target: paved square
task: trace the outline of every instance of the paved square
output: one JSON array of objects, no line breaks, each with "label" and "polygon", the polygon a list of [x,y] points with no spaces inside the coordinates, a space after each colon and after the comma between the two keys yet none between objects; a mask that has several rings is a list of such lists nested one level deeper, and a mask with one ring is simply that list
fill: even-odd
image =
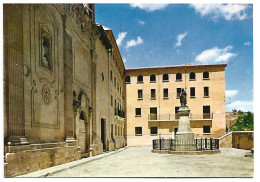
[{"label": "paved square", "polygon": [[254,158],[244,157],[248,150],[244,150],[231,148],[222,148],[221,153],[217,154],[195,155],[181,155],[163,154],[151,153],[151,147],[131,147],[123,151],[82,165],[74,168],[70,169],[48,176],[49,177],[253,177],[254,165]]}]

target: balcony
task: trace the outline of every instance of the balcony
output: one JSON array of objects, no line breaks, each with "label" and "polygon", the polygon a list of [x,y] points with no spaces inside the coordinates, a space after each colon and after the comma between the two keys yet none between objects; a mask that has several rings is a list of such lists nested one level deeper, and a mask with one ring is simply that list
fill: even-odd
[{"label": "balcony", "polygon": [[[148,114],[148,121],[178,121],[180,117],[178,113],[174,114],[155,114],[152,113]],[[192,120],[212,120],[213,118],[213,113],[208,113],[196,114],[190,113],[189,119]]]},{"label": "balcony", "polygon": [[124,111],[119,109],[120,108],[115,108],[115,116],[122,117],[120,118],[125,118],[125,112]]}]

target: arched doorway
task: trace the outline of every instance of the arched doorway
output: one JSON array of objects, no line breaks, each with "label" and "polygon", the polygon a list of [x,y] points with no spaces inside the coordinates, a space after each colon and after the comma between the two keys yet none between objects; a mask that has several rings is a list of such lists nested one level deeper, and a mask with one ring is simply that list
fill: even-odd
[{"label": "arched doorway", "polygon": [[78,117],[79,118],[77,124],[77,137],[78,145],[80,148],[81,153],[81,157],[87,157],[89,156],[90,140],[90,129],[88,111],[88,100],[86,94],[85,94],[82,92],[79,93],[78,100],[80,101],[81,109],[79,110]]}]

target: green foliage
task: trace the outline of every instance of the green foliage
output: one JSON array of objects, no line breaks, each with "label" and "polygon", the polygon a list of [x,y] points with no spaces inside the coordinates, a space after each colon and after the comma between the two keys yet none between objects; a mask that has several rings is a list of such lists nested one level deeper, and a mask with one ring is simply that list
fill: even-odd
[{"label": "green foliage", "polygon": [[245,114],[241,111],[240,110],[238,111],[239,115],[238,119],[237,119],[235,124],[232,126],[230,126],[229,131],[253,131],[254,129],[254,115],[250,112],[248,112]]}]

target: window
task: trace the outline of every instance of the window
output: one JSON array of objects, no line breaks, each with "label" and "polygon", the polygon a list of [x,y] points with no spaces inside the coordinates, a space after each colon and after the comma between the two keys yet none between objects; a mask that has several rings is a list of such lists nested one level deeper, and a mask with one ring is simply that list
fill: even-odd
[{"label": "window", "polygon": [[113,74],[111,69],[110,74],[110,80],[113,81]]},{"label": "window", "polygon": [[111,124],[111,138],[113,138],[113,124]]},{"label": "window", "polygon": [[203,106],[203,119],[210,119],[210,106]]},{"label": "window", "polygon": [[196,76],[194,72],[191,72],[190,74],[190,78],[188,79],[192,80],[195,80],[196,78]]},{"label": "window", "polygon": [[156,99],[156,93],[155,89],[151,89],[151,99]]},{"label": "window", "polygon": [[130,76],[126,76],[125,78],[125,82],[128,84],[131,83]]},{"label": "window", "polygon": [[181,97],[180,96],[181,90],[183,88],[177,88],[177,98]]},{"label": "window", "polygon": [[142,135],[142,127],[135,127],[135,135]]},{"label": "window", "polygon": [[190,87],[190,97],[195,97],[195,87]]},{"label": "window", "polygon": [[157,130],[158,131],[157,127],[150,127],[150,134],[153,135],[157,135],[158,134]]},{"label": "window", "polygon": [[143,83],[143,76],[141,75],[140,74],[137,78],[137,82],[139,83]]},{"label": "window", "polygon": [[203,79],[209,79],[209,72],[203,72]]},{"label": "window", "polygon": [[209,97],[209,87],[204,87],[204,97]]},{"label": "window", "polygon": [[210,126],[208,125],[203,125],[203,133],[210,133]]},{"label": "window", "polygon": [[117,135],[117,126],[115,126],[115,135]]},{"label": "window", "polygon": [[111,106],[113,106],[113,96],[111,94]]},{"label": "window", "polygon": [[116,77],[114,75],[114,85],[116,88]]},{"label": "window", "polygon": [[180,106],[176,106],[175,109],[175,119],[179,119],[179,113],[178,115],[179,107]]},{"label": "window", "polygon": [[163,81],[169,81],[169,77],[168,74],[163,74]]},{"label": "window", "polygon": [[181,73],[177,73],[176,76],[176,80],[182,80],[182,74]]},{"label": "window", "polygon": [[153,120],[157,120],[157,107],[151,107],[150,110],[150,118],[148,119]]},{"label": "window", "polygon": [[102,81],[103,83],[105,78],[104,77],[104,73],[102,69],[101,74]]},{"label": "window", "polygon": [[164,88],[163,91],[163,98],[168,98],[168,88]]},{"label": "window", "polygon": [[138,99],[143,99],[143,91],[144,90],[140,89],[138,91]]},{"label": "window", "polygon": [[150,82],[156,82],[156,76],[155,75],[151,75],[150,78]]},{"label": "window", "polygon": [[117,89],[119,92],[119,83],[117,81]]},{"label": "window", "polygon": [[141,116],[141,108],[135,108],[135,115],[137,116]]}]

